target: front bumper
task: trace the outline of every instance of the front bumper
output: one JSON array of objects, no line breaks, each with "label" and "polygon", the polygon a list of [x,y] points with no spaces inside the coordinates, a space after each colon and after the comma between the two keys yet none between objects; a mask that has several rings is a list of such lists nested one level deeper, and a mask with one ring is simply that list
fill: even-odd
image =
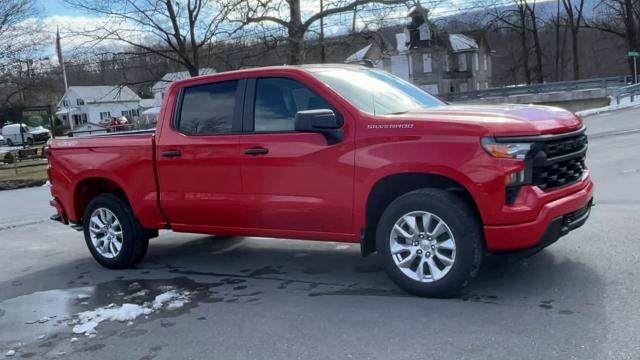
[{"label": "front bumper", "polygon": [[589,181],[582,189],[568,195],[547,203],[543,205],[536,219],[530,222],[516,224],[497,226],[490,225],[484,226],[484,233],[487,250],[494,252],[509,251],[548,246],[562,236],[584,224],[589,216],[593,195],[593,183]]}]

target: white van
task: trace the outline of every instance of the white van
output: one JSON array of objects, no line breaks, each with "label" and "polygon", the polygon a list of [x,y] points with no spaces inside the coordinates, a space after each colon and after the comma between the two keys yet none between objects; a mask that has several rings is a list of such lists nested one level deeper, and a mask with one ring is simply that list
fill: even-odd
[{"label": "white van", "polygon": [[[7,146],[22,145],[23,138],[26,144],[31,145],[35,144],[37,142],[46,142],[51,136],[50,131],[40,126],[38,127],[30,127],[24,124],[12,124],[2,127],[1,134]],[[21,125],[22,127],[22,135],[21,132]]]}]

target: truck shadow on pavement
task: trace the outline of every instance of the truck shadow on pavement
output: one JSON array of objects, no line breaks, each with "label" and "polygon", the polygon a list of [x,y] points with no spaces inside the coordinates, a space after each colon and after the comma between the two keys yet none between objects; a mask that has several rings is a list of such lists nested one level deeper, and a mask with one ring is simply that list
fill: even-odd
[{"label": "truck shadow on pavement", "polygon": [[[606,324],[606,314],[603,310],[603,296],[605,285],[587,265],[567,259],[558,259],[551,248],[527,259],[506,264],[490,260],[476,279],[459,297],[447,300],[418,298],[405,293],[388,280],[375,255],[364,259],[360,256],[358,244],[329,243],[272,239],[196,237],[180,241],[180,235],[169,234],[152,243],[146,259],[135,269],[115,271],[102,268],[89,257],[28,274],[0,284],[0,322],[22,330],[0,337],[0,346],[21,343],[22,348],[37,347],[40,355],[51,355],[52,351],[89,351],[79,345],[56,350],[72,337],[68,322],[80,312],[116,304],[130,303],[141,304],[152,302],[163,290],[174,289],[188,293],[188,303],[174,311],[159,311],[135,322],[160,321],[162,327],[172,327],[179,317],[202,305],[222,304],[238,306],[279,306],[276,299],[281,296],[296,297],[299,301],[324,303],[338,296],[352,296],[403,301],[408,308],[421,308],[427,303],[434,303],[442,313],[451,317],[469,316],[473,318],[486,311],[479,307],[503,306],[493,315],[496,322],[512,322],[515,315],[523,321],[541,316],[576,316],[570,326],[591,328],[594,323]],[[104,338],[112,336],[144,336],[144,331],[117,324],[100,326],[99,334]],[[62,313],[41,313],[43,317],[55,318],[48,328],[33,328],[34,315],[24,311],[24,307],[62,309]],[[66,291],[69,296],[58,297],[66,304],[52,307],[47,292]],[[42,341],[29,342],[40,332],[52,341],[45,347]],[[604,336],[605,326],[594,332],[585,333],[585,337]],[[377,301],[360,303],[375,310]],[[86,293],[87,301],[78,301],[77,293]],[[144,294],[138,297],[133,296],[143,290]],[[588,311],[589,317],[580,316]]]}]

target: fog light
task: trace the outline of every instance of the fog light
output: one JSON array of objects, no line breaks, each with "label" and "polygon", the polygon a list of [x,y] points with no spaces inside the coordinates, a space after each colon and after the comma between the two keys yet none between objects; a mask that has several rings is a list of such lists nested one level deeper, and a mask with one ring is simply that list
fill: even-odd
[{"label": "fog light", "polygon": [[512,186],[521,185],[525,183],[525,171],[524,169],[520,171],[508,174],[505,177],[505,185],[510,186]]}]

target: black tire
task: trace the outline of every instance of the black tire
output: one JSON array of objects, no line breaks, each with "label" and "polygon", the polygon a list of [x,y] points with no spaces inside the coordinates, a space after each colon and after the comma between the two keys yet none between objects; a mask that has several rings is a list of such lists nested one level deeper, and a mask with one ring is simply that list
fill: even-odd
[{"label": "black tire", "polygon": [[33,146],[34,144],[35,143],[33,138],[30,137],[26,139],[28,140],[26,141],[28,146]]},{"label": "black tire", "polygon": [[[464,286],[477,274],[482,260],[483,238],[479,220],[470,207],[463,199],[449,192],[437,189],[420,189],[403,195],[392,202],[384,211],[378,224],[376,235],[376,242],[377,250],[384,268],[390,278],[400,287],[413,294],[428,297],[451,297],[457,295]],[[407,276],[398,268],[391,253],[390,242],[392,230],[397,221],[405,215],[414,211],[425,211],[435,215],[445,222],[449,228],[455,240],[455,254],[453,264],[446,274],[441,279],[430,282],[421,282]]]},{"label": "black tire", "polygon": [[9,147],[13,146],[13,143],[11,139],[7,138],[6,141],[7,146],[11,146]]},{"label": "black tire", "polygon": [[[101,194],[92,199],[87,206],[84,213],[83,224],[85,241],[89,250],[96,261],[103,266],[110,269],[123,269],[132,267],[135,263],[141,261],[145,254],[148,246],[148,239],[145,235],[144,230],[135,217],[129,205],[124,202],[116,196],[112,194]],[[99,208],[104,208],[110,210],[115,216],[120,223],[122,230],[122,246],[118,254],[111,258],[106,257],[100,254],[93,244],[90,235],[90,218],[94,211]]]},{"label": "black tire", "polygon": [[135,256],[133,264],[137,264],[143,261],[147,253],[149,245],[149,238],[145,236],[142,240],[141,238],[141,243],[138,252]]}]

